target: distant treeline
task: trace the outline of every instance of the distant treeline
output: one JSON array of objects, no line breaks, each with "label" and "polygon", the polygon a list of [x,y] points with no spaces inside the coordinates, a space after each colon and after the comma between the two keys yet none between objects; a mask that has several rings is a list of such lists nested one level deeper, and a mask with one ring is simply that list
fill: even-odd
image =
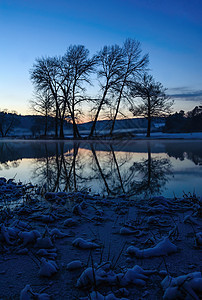
[{"label": "distant treeline", "polygon": [[[50,135],[54,130],[54,118],[50,116],[47,117],[38,115],[29,115],[23,116],[13,112],[12,113],[7,111],[8,110],[2,110],[4,111],[0,111],[0,136],[3,137],[12,136],[29,136],[31,135],[33,137]],[[72,129],[72,124],[68,123],[65,119],[64,122],[64,126],[65,130]]]},{"label": "distant treeline", "polygon": [[[0,111],[0,136],[4,137],[11,136],[28,136],[37,137],[54,136],[55,122],[54,117],[47,116],[33,115],[25,115],[25,116],[14,113],[9,112],[4,110],[5,111]],[[132,129],[133,132],[145,132],[147,127],[147,122],[146,118],[130,118],[132,119],[115,120],[114,130],[119,132],[122,130],[126,132]],[[105,133],[109,133],[112,125],[113,120],[104,120],[96,122],[96,131],[99,135],[103,135]],[[90,131],[92,126],[92,122],[85,122],[87,123],[77,124],[79,131],[86,136]],[[69,135],[73,134],[73,123],[64,120],[63,128],[64,126],[65,135]],[[154,118],[153,121],[152,130],[156,130],[154,125],[161,123],[161,124],[165,123],[164,118]]]},{"label": "distant treeline", "polygon": [[166,121],[165,126],[163,131],[166,132],[172,132],[170,133],[177,132],[194,132],[202,131],[202,106],[196,106],[193,110],[186,113],[182,110],[178,113],[173,114],[166,118]]},{"label": "distant treeline", "polygon": [[[37,115],[28,115],[24,116],[9,112],[4,110],[5,111],[0,111],[0,136],[4,137],[9,136],[30,136],[35,137],[54,136],[55,122],[54,117],[48,117]],[[170,133],[183,132],[197,132],[202,131],[202,106],[196,106],[193,110],[186,113],[183,111],[177,112],[167,117],[156,117],[152,119],[151,131],[161,131]],[[118,134],[124,134],[129,130],[131,132],[131,136],[138,132],[145,132],[147,129],[147,118],[130,118],[132,119],[115,120],[114,129]],[[109,134],[113,121],[113,120],[96,121],[96,132],[101,136]],[[90,131],[92,126],[92,122],[85,122],[87,123],[77,124],[79,131],[81,131],[82,137],[87,135]],[[63,126],[66,134],[73,134],[73,124],[65,119]]]}]

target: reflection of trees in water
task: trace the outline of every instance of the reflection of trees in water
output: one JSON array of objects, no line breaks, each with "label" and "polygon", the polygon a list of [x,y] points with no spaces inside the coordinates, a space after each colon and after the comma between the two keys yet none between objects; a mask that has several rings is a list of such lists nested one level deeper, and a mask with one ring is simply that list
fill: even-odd
[{"label": "reflection of trees in water", "polygon": [[44,186],[48,191],[74,191],[81,190],[85,184],[84,183],[90,178],[86,178],[83,174],[85,165],[80,156],[79,151],[79,143],[74,143],[73,148],[64,153],[64,142],[55,143],[55,156],[49,156],[48,144],[45,144],[46,150],[46,154],[44,158],[36,159],[34,165],[33,178],[37,179],[40,185]]},{"label": "reflection of trees in water", "polygon": [[33,177],[33,178],[37,178],[38,183],[43,186],[47,186],[46,187],[47,190],[51,190],[51,186],[54,184],[55,180],[55,175],[56,171],[55,166],[55,160],[54,156],[49,156],[48,145],[44,144],[45,150],[45,157],[39,158],[34,160]]},{"label": "reflection of trees in water", "polygon": [[196,141],[183,141],[183,142],[176,143],[178,142],[170,143],[166,143],[165,146],[165,150],[167,154],[171,157],[173,157],[182,161],[186,158],[186,159],[190,160],[196,165],[202,165],[202,142]]},{"label": "reflection of trees in water", "polygon": [[55,143],[55,156],[49,156],[48,144],[43,144],[46,148],[46,157],[35,160],[33,177],[37,179],[40,184],[45,186],[48,191],[75,191],[98,187],[97,192],[103,194],[107,193],[112,195],[123,194],[133,195],[134,194],[152,194],[160,192],[168,179],[171,172],[171,165],[168,159],[162,158],[152,158],[149,142],[147,150],[147,159],[137,162],[133,162],[133,153],[123,152],[115,152],[112,144],[105,145],[102,151],[96,151],[96,144],[92,143],[90,145],[91,151],[87,150],[82,151],[79,147],[80,143],[74,143],[73,148],[64,154],[64,143]]},{"label": "reflection of trees in water", "polygon": [[11,168],[17,168],[20,164],[20,160],[16,160],[10,161],[9,162],[8,157],[15,157],[16,153],[16,149],[13,146],[13,144],[9,144],[5,142],[1,142],[0,145],[0,170],[6,169],[7,170]]},{"label": "reflection of trees in water", "polygon": [[102,192],[106,191],[110,194],[119,194],[123,193],[128,195],[141,194],[145,194],[147,195],[159,193],[163,188],[168,180],[171,173],[171,164],[169,159],[163,158],[152,158],[151,153],[150,145],[148,142],[147,147],[147,158],[139,162],[133,162],[133,157],[132,153],[127,153],[123,156],[118,155],[113,149],[112,143],[109,147],[109,149],[101,163],[100,163],[97,155],[95,150],[91,144],[91,148],[95,162],[94,171],[95,173],[95,166],[97,166],[97,179],[104,182]]},{"label": "reflection of trees in water", "polygon": [[4,170],[2,169],[9,170],[11,168],[16,168],[20,165],[20,161],[18,160],[19,161],[6,162],[1,164],[0,166],[0,170]]},{"label": "reflection of trees in water", "polygon": [[[110,145],[111,151],[113,157],[114,165],[115,165],[118,176],[119,187],[118,185],[116,188],[115,180],[113,186],[118,190],[122,189],[121,190],[124,194],[125,192],[124,186],[123,184],[123,180],[121,175],[120,166],[123,166],[124,164],[124,162],[121,163],[119,167],[119,165],[118,161],[117,161],[115,153],[113,149],[112,145]],[[125,164],[127,160],[126,158],[125,162]]]},{"label": "reflection of trees in water", "polygon": [[[111,194],[111,189],[109,187],[108,183],[108,179],[110,175],[109,172],[106,172],[106,169],[102,167],[101,166],[101,165],[98,158],[93,144],[91,144],[91,150],[93,155],[94,163],[94,167],[92,164],[92,169],[96,175],[95,176],[94,178],[98,179],[101,178],[103,180],[104,184],[104,191],[106,188],[107,193],[110,194]],[[96,171],[97,169],[97,173]]]},{"label": "reflection of trees in water", "polygon": [[[186,152],[184,155],[186,158],[194,162],[195,166],[196,165],[202,166],[202,154],[200,155],[197,154],[192,152]],[[201,151],[202,153],[202,150]]]},{"label": "reflection of trees in water", "polygon": [[[96,151],[96,148],[94,144],[90,145],[92,151],[83,151],[79,148],[80,144],[78,143],[74,143],[73,148],[65,153],[64,152],[64,143],[55,143],[55,156],[49,156],[49,144],[44,144],[45,150],[45,154],[43,158],[36,159],[34,160],[33,177],[40,185],[45,187],[48,191],[56,191],[60,190],[67,191],[74,191],[83,190],[89,188],[93,188],[95,181],[99,181],[99,192],[111,194],[116,194],[120,191],[125,192],[121,177],[121,171],[119,170],[120,166],[123,168],[128,159],[121,158],[118,163],[112,147],[103,152],[102,156],[100,151]],[[127,152],[124,157],[128,157]]]},{"label": "reflection of trees in water", "polygon": [[[75,191],[82,190],[85,184],[88,180],[88,178],[84,175],[85,163],[82,159],[82,155],[83,154],[79,153],[79,148],[80,144],[75,142],[72,150],[68,155],[64,155],[64,152],[61,158],[62,159],[61,170],[61,182],[64,187],[63,190],[68,191]],[[59,186],[61,184],[58,184],[58,188]]]},{"label": "reflection of trees in water", "polygon": [[111,183],[113,192],[115,195],[118,191],[118,193],[122,193],[127,194],[129,193],[127,182],[129,181],[133,181],[134,179],[133,174],[133,170],[131,173],[130,167],[133,162],[133,157],[132,153],[124,153],[124,156],[119,157],[119,153],[115,152],[112,145],[110,147],[111,152],[112,166],[112,178],[111,176],[112,181]]},{"label": "reflection of trees in water", "polygon": [[[92,192],[107,193],[112,195],[123,194],[149,194],[160,193],[171,175],[171,166],[169,159],[161,158],[151,153],[150,145],[156,153],[162,152],[162,148],[170,157],[174,157],[182,160],[187,159],[193,161],[195,165],[202,166],[202,151],[201,153],[202,142],[197,141],[165,142],[158,141],[157,145],[152,142],[133,142],[135,143],[119,142],[88,143],[80,142],[36,142],[32,143],[20,142],[9,142],[0,141],[0,170],[4,170],[18,167],[21,161],[24,157],[33,159],[33,175],[34,181],[46,186],[47,190],[52,191],[64,190],[67,191],[87,190],[91,188]],[[134,152],[141,153],[145,153],[146,157],[140,161]]]},{"label": "reflection of trees in water", "polygon": [[99,181],[99,186],[100,192],[104,194],[106,192],[113,195],[125,193],[124,182],[122,177],[126,175],[125,174],[127,169],[127,164],[129,164],[132,157],[131,153],[126,152],[119,156],[120,152],[116,155],[112,144],[106,145],[103,144],[102,151],[96,151],[96,144],[91,144],[92,160],[92,169],[94,174],[94,178]]},{"label": "reflection of trees in water", "polygon": [[171,175],[171,164],[168,158],[158,158],[156,157],[152,158],[151,153],[150,145],[148,143],[148,157],[140,162],[135,162],[131,168],[136,175],[137,176],[137,180],[133,181],[131,186],[131,190],[133,194],[143,194],[147,196],[149,195],[156,194],[160,193]]}]

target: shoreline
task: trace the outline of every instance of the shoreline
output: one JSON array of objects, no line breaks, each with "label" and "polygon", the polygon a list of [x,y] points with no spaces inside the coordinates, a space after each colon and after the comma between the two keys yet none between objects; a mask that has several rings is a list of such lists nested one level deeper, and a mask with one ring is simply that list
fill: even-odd
[{"label": "shoreline", "polygon": [[157,140],[170,141],[174,140],[179,141],[187,141],[191,140],[200,141],[202,140],[202,133],[201,136],[196,136],[192,135],[188,136],[169,136],[165,137],[161,136],[154,136],[149,138],[145,137],[136,137],[132,138],[108,139],[107,138],[101,139],[103,138],[88,139],[82,138],[84,139],[78,139],[66,138],[62,139],[58,138],[59,139],[51,138],[46,138],[48,139],[40,138],[29,138],[9,137],[3,137],[5,138],[0,137],[0,141],[5,141],[3,142],[12,141],[25,141],[30,142],[34,141],[51,142],[61,142],[65,141],[76,142],[89,142],[87,143],[96,142],[113,142],[126,141],[130,142],[137,141],[153,141]]},{"label": "shoreline", "polygon": [[114,141],[131,141],[146,140],[146,141],[155,140],[202,140],[202,132],[179,133],[171,133],[153,132],[150,137],[146,137],[145,132],[144,134],[140,133],[137,133],[133,135],[127,135],[127,132],[123,133],[120,133],[120,135],[114,135],[114,137],[100,136],[94,137],[90,139],[89,140],[87,136],[84,136],[80,139],[75,139],[70,135],[71,136],[66,135],[63,139],[59,138],[50,137],[50,136],[46,138],[44,136],[35,138],[28,136],[16,136],[0,137],[0,141],[14,140],[15,141],[21,140],[26,141],[62,141],[83,142],[81,141],[89,142],[93,141],[94,142],[100,142],[105,141],[109,142]]},{"label": "shoreline", "polygon": [[[162,284],[166,279],[189,275],[197,272],[197,280],[201,282],[201,231],[201,200],[193,194],[182,198],[172,198],[168,199],[161,196],[140,200],[136,197],[130,200],[123,196],[115,197],[102,197],[79,192],[65,193],[61,192],[53,193],[46,193],[31,185],[16,184],[11,180],[7,180],[0,178],[1,216],[1,231],[0,235],[2,258],[0,262],[1,297],[5,298],[19,299],[20,295],[22,300],[32,298],[23,298],[22,295],[30,296],[30,293],[47,294],[46,298],[36,298],[40,299],[105,299],[124,299],[134,299],[133,296],[143,299],[162,299],[170,291],[171,285]],[[184,289],[179,288],[176,292],[177,297],[186,292],[186,284]],[[199,298],[202,292],[191,288]],[[164,299],[177,299],[168,297]]]}]

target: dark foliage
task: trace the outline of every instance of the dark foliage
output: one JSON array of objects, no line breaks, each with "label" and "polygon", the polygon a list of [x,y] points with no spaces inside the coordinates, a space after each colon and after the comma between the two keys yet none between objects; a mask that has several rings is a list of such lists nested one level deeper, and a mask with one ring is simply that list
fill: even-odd
[{"label": "dark foliage", "polygon": [[202,106],[196,106],[193,110],[188,112],[186,115],[184,111],[181,110],[178,114],[177,112],[174,114],[169,116],[166,120],[164,131],[165,132],[198,132],[202,131]]},{"label": "dark foliage", "polygon": [[15,113],[10,113],[6,110],[2,110],[4,111],[0,111],[0,133],[2,137],[6,137],[7,135],[11,133],[18,124],[17,114],[14,112]]}]

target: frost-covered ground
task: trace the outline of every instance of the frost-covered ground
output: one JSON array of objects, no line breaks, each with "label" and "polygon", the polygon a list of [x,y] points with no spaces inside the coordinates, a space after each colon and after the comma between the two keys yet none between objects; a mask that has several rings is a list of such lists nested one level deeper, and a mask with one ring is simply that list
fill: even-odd
[{"label": "frost-covered ground", "polygon": [[11,180],[7,181],[1,177],[0,182],[0,293],[0,299],[98,299],[200,299],[202,295],[201,258],[202,235],[201,228],[201,200],[194,195],[187,195],[180,199],[167,199],[163,197],[155,197],[151,199],[127,199],[123,194],[116,198],[103,198],[98,195],[92,195],[80,193],[48,193],[30,185],[16,184]]}]

